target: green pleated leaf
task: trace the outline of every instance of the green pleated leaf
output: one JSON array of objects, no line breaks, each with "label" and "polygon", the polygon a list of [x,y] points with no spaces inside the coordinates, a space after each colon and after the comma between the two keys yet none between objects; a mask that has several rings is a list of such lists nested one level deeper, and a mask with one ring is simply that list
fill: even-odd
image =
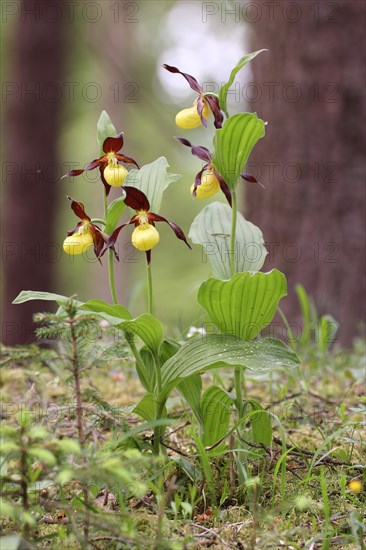
[{"label": "green pleated leaf", "polygon": [[54,301],[60,305],[62,305],[70,301],[70,298],[65,296],[53,293],[40,291],[21,291],[19,295],[13,300],[12,304],[20,304],[29,301],[35,300],[50,301]]},{"label": "green pleated leaf", "polygon": [[[195,218],[190,228],[189,237],[193,243],[202,245],[206,256],[210,264],[214,276],[221,279],[230,279],[231,275],[230,264],[230,238],[231,232],[232,210],[227,204],[213,202],[204,208]],[[248,271],[258,271],[262,268],[267,252],[264,243],[263,235],[260,229],[246,219],[238,212],[237,217],[235,259],[235,269],[236,273]]]},{"label": "green pleated leaf", "polygon": [[122,306],[118,304],[110,304],[101,300],[96,299],[92,299],[82,304],[80,307],[91,312],[103,314],[103,317],[113,325],[116,325],[120,323],[122,318],[128,320],[132,318],[132,317],[128,310]]},{"label": "green pleated leaf", "polygon": [[201,397],[202,385],[202,381],[200,375],[195,374],[187,378],[182,381],[177,388],[187,402],[196,418],[198,422],[202,425]]},{"label": "green pleated leaf", "polygon": [[208,370],[228,366],[237,366],[260,372],[267,372],[280,367],[292,368],[297,366],[300,362],[295,352],[279,340],[267,338],[254,342],[246,342],[232,335],[216,335],[212,334],[193,338],[184,344],[176,354],[162,366],[162,392],[160,399],[166,399],[173,387],[177,386],[184,379],[195,374],[200,374]]},{"label": "green pleated leaf", "polygon": [[[251,425],[251,432],[248,438],[255,443],[262,444],[266,446],[270,446],[272,438],[272,429],[271,416],[263,408],[259,403],[253,400],[249,400],[244,402],[244,409],[247,413],[248,406],[250,411],[255,411],[255,413],[249,411],[248,419]],[[248,436],[245,437],[247,440]],[[246,416],[245,414],[242,416]]]},{"label": "green pleated leaf", "polygon": [[97,314],[114,326],[122,329],[140,338],[149,348],[158,354],[163,332],[162,325],[159,320],[149,314],[143,314],[132,320],[130,313],[122,306],[109,304],[100,300],[92,300],[81,305],[82,309],[89,312]]},{"label": "green pleated leaf", "polygon": [[140,400],[134,408],[133,412],[137,414],[143,418],[148,421],[154,420],[155,416],[156,406],[154,399],[153,393],[148,393]]},{"label": "green pleated leaf", "polygon": [[154,356],[150,348],[143,346],[139,352],[143,362],[143,365],[136,361],[135,366],[139,379],[142,385],[147,391],[151,393],[154,391],[155,383],[155,379],[156,375],[155,370]]},{"label": "green pleated leaf", "polygon": [[267,273],[239,273],[235,275],[228,282],[212,278],[201,285],[198,294],[198,302],[207,312],[210,318],[217,326],[221,332],[234,335],[244,340],[249,341],[256,337],[262,329],[270,323],[276,312],[279,300],[287,294],[286,277],[279,271],[275,269]]},{"label": "green pleated leaf", "polygon": [[117,226],[119,220],[126,207],[124,200],[126,196],[122,196],[117,198],[111,202],[108,206],[107,211],[106,224],[104,230],[106,233],[111,234]]},{"label": "green pleated leaf", "polygon": [[149,164],[143,166],[138,170],[134,169],[130,171],[125,180],[125,185],[135,187],[141,190],[147,197],[150,203],[150,210],[156,213],[160,210],[163,193],[168,186],[173,182],[181,178],[181,175],[168,173],[169,165],[165,157],[160,157]]},{"label": "green pleated leaf", "polygon": [[222,177],[231,189],[234,189],[248,159],[250,152],[259,139],[265,135],[265,125],[264,121],[258,118],[256,113],[243,113],[234,115],[227,119],[222,128],[216,130],[214,140],[214,152],[212,158],[212,163]]},{"label": "green pleated leaf", "polygon": [[161,322],[156,318],[150,314],[143,314],[138,317],[129,321],[124,321],[118,325],[120,327],[137,336],[151,349],[158,354],[163,334],[163,328]]},{"label": "green pleated leaf", "polygon": [[117,134],[116,128],[114,126],[107,112],[103,110],[97,124],[97,131],[98,141],[100,148],[102,154],[103,152],[103,143],[107,137],[115,137]]},{"label": "green pleated leaf", "polygon": [[219,387],[215,386],[211,386],[203,394],[201,403],[203,423],[203,442],[205,446],[211,446],[222,438],[228,432],[230,416],[231,416],[231,407],[233,403],[233,398],[225,391]]},{"label": "green pleated leaf", "polygon": [[164,339],[161,344],[160,351],[160,358],[161,364],[163,364],[174,355],[180,349],[181,345],[177,342],[175,340],[169,339]]},{"label": "green pleated leaf", "polygon": [[253,59],[259,54],[268,50],[262,49],[251,53],[242,57],[232,70],[228,82],[222,85],[219,92],[219,102],[221,110],[226,113],[227,111],[227,97],[228,91],[232,85],[235,79],[236,75],[247,63]]}]

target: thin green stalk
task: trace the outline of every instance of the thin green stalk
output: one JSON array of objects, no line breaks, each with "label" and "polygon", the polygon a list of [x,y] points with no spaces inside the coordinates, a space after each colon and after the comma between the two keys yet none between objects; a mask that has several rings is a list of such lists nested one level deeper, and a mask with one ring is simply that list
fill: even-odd
[{"label": "thin green stalk", "polygon": [[236,235],[237,213],[237,205],[236,192],[234,189],[232,192],[232,225],[231,230],[230,255],[230,268],[231,276],[235,275],[235,247]]},{"label": "thin green stalk", "polygon": [[152,282],[152,278],[151,263],[147,264],[147,310],[149,314],[152,314],[153,310],[153,295]]},{"label": "thin green stalk", "polygon": [[134,338],[132,334],[126,331],[124,332],[126,339],[126,340],[135,358],[136,362],[140,368],[144,371],[146,368],[144,363],[138,351],[134,342]]},{"label": "thin green stalk", "polygon": [[[161,420],[164,408],[164,404],[159,401],[161,397],[162,385],[161,369],[160,360],[158,354],[154,352],[153,356],[156,376],[155,393],[154,397],[155,399],[155,410],[156,408],[155,416],[156,420]],[[164,431],[163,427],[157,426],[154,430],[154,452],[159,455],[160,447],[160,439],[163,435]]]},{"label": "thin green stalk", "polygon": [[241,416],[243,407],[242,386],[242,369],[240,368],[235,368],[234,371],[234,382],[236,397],[236,405],[239,415],[239,419]]},{"label": "thin green stalk", "polygon": [[104,217],[106,221],[107,219],[107,211],[108,207],[107,198],[107,194],[105,188],[104,189],[103,195],[104,213]]},{"label": "thin green stalk", "polygon": [[115,287],[114,265],[114,256],[113,252],[110,248],[108,251],[108,264],[109,278],[109,282],[110,290],[112,298],[114,304],[118,304],[118,300]]},{"label": "thin green stalk", "polygon": [[[236,270],[235,261],[236,237],[237,213],[237,201],[236,192],[234,189],[232,192],[232,224],[231,231],[230,254],[230,267],[231,277],[235,274]],[[242,369],[238,368],[235,368],[234,373],[234,380],[236,395],[236,402],[238,411],[240,417],[242,410],[243,405],[242,386]]]}]

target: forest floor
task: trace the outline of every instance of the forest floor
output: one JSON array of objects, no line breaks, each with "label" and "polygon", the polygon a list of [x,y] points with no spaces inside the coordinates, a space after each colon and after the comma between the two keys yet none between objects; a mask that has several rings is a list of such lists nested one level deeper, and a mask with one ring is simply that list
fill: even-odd
[{"label": "forest floor", "polygon": [[[45,494],[45,483],[52,478],[54,468],[47,468],[37,475],[37,481],[44,479],[44,484],[29,496],[28,509],[34,520],[28,534],[28,543],[17,538],[25,529],[20,515],[2,520],[1,550],[34,548],[71,549],[85,548],[108,549],[136,548],[177,549],[231,548],[242,549],[364,549],[365,523],[365,415],[366,407],[365,384],[365,343],[357,339],[352,350],[335,350],[331,355],[310,357],[294,371],[281,370],[265,380],[248,376],[245,382],[247,399],[257,400],[272,415],[273,437],[270,447],[252,445],[252,451],[233,449],[231,438],[219,453],[207,454],[214,482],[214,496],[206,490],[201,461],[193,437],[197,431],[194,419],[176,391],[169,400],[168,409],[175,423],[168,425],[164,439],[166,456],[156,459],[144,446],[153,432],[148,429],[126,440],[127,446],[137,448],[149,459],[138,467],[138,475],[148,488],[143,495],[120,496],[101,481],[92,495],[90,506],[88,542],[81,535],[85,514],[75,503],[75,495],[81,491],[78,484],[61,498],[52,495],[49,486]],[[56,438],[76,438],[76,425],[69,374],[62,371],[49,350],[44,351],[34,348],[3,349],[3,365],[1,371],[2,419],[5,424],[14,425],[17,411],[32,411],[34,423],[47,427]],[[129,430],[133,430],[142,422],[131,411],[131,405],[144,395],[129,357],[108,361],[83,373],[82,383],[88,444],[91,454]],[[5,502],[9,499],[16,508],[21,499],[12,495],[7,483],[19,479],[16,460],[6,460],[2,459],[2,496]],[[231,391],[233,382],[230,370],[203,375],[204,386],[214,382]]]}]

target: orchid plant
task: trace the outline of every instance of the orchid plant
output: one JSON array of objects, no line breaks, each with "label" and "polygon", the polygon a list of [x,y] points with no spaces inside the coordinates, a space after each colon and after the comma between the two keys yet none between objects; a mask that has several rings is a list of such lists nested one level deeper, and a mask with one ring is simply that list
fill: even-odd
[{"label": "orchid plant", "polygon": [[[212,202],[205,206],[193,222],[188,236],[194,244],[224,248],[225,253],[208,255],[212,276],[202,283],[198,292],[198,302],[216,331],[208,333],[201,329],[190,339],[175,341],[164,337],[162,323],[153,314],[152,249],[159,244],[160,237],[156,224],[164,221],[187,246],[187,253],[191,247],[182,229],[159,213],[164,190],[180,176],[167,172],[168,164],[164,157],[140,167],[134,159],[120,152],[124,143],[123,134],[117,132],[106,112],[102,113],[98,125],[98,135],[101,151],[100,156],[88,164],[84,170],[73,170],[65,176],[78,176],[85,171],[99,168],[103,190],[104,218],[94,219],[87,215],[83,204],[69,197],[72,209],[80,221],[65,239],[63,247],[66,254],[80,255],[93,245],[95,255],[101,261],[107,253],[112,304],[93,299],[86,302],[72,301],[78,309],[106,320],[124,335],[136,362],[136,372],[146,393],[133,411],[145,420],[156,422],[152,448],[158,454],[168,416],[167,399],[175,388],[187,402],[198,423],[200,439],[207,449],[226,442],[245,418],[252,423],[252,438],[256,443],[267,445],[271,442],[271,423],[269,415],[260,404],[243,396],[245,371],[268,372],[279,367],[297,367],[299,360],[294,351],[277,339],[260,337],[260,333],[272,320],[277,310],[280,299],[286,295],[286,278],[276,268],[267,273],[260,272],[267,254],[260,229],[247,220],[238,210],[237,192],[240,181],[256,182],[255,178],[244,171],[252,149],[265,134],[265,122],[254,113],[229,114],[227,104],[228,91],[239,70],[264,50],[244,56],[233,69],[227,82],[221,88],[218,94],[206,93],[195,78],[167,64],[163,67],[170,72],[182,75],[198,96],[191,107],[177,113],[176,124],[181,128],[189,130],[201,125],[208,127],[212,112],[215,126],[211,151],[205,147],[192,145],[187,138],[177,138],[180,143],[190,148],[193,155],[205,163],[189,188],[194,199],[209,199],[221,189],[228,203]],[[130,225],[134,226],[131,238],[132,245],[147,256],[147,310],[135,318],[119,303],[114,280],[114,265],[118,258],[115,247],[120,231]],[[235,394],[213,384],[203,392],[201,376],[204,372],[223,367],[233,367]],[[13,302],[19,304],[28,300],[54,300],[64,309],[71,299],[57,294],[24,290]],[[108,203],[110,186],[121,188],[120,197]],[[133,211],[128,220],[118,224],[127,206]],[[253,259],[246,251],[251,247],[257,253]],[[232,419],[232,410],[236,411],[236,424]]]}]

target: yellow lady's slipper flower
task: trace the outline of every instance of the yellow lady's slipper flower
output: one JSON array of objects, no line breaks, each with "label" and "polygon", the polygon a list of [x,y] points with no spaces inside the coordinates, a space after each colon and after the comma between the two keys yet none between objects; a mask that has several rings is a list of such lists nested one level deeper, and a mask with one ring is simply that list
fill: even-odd
[{"label": "yellow lady's slipper flower", "polygon": [[184,129],[192,129],[197,127],[201,125],[202,121],[201,117],[206,120],[209,118],[210,112],[208,105],[207,100],[203,99],[204,105],[201,116],[198,114],[197,105],[198,101],[197,98],[194,102],[192,107],[184,109],[177,113],[175,120],[177,126]]},{"label": "yellow lady's slipper flower", "polygon": [[64,251],[68,254],[72,255],[76,255],[84,253],[87,249],[94,245],[94,241],[89,226],[89,222],[83,223],[74,234],[69,236],[64,240],[63,247]]},{"label": "yellow lady's slipper flower", "polygon": [[141,251],[146,251],[150,250],[157,245],[160,239],[159,234],[157,230],[154,226],[149,223],[145,223],[137,226],[134,230],[132,234],[131,241],[134,247]]},{"label": "yellow lady's slipper flower", "polygon": [[138,169],[139,167],[135,160],[120,153],[119,152],[123,145],[123,132],[114,137],[110,137],[106,138],[103,144],[103,149],[104,155],[88,164],[85,169],[80,169],[72,170],[62,177],[81,175],[84,171],[89,171],[99,167],[100,172],[103,185],[105,186],[106,194],[108,196],[111,186],[119,187],[123,184],[128,173],[127,169],[121,164],[124,163],[134,164]]},{"label": "yellow lady's slipper flower", "polygon": [[218,98],[206,93],[194,77],[186,73],[184,73],[175,67],[164,64],[163,67],[170,72],[180,74],[185,78],[192,89],[199,94],[192,107],[184,109],[177,114],[175,120],[178,127],[185,129],[191,129],[200,126],[201,124],[207,127],[207,120],[211,110],[214,116],[214,124],[216,128],[222,128],[223,115],[220,109]]},{"label": "yellow lady's slipper flower", "polygon": [[[232,201],[231,192],[227,184],[212,163],[212,154],[206,147],[192,145],[190,141],[184,138],[179,138],[178,136],[177,141],[190,148],[193,155],[206,162],[200,172],[196,175],[194,184],[191,188],[191,193],[194,198],[201,199],[209,198],[221,189],[231,207]],[[254,176],[253,176],[244,172],[240,175],[246,181],[259,183]]]},{"label": "yellow lady's slipper flower", "polygon": [[119,164],[113,163],[109,163],[106,167],[103,172],[106,182],[110,185],[114,187],[118,187],[122,186],[126,178],[128,171],[125,167]]},{"label": "yellow lady's slipper flower", "polygon": [[220,189],[220,183],[212,167],[206,170],[203,174],[201,178],[201,183],[195,189],[195,184],[192,185],[191,189],[191,193],[194,197],[195,192],[195,198],[200,199],[206,199],[212,196],[217,193]]},{"label": "yellow lady's slipper flower", "polygon": [[[68,198],[71,202],[71,207],[77,217],[81,219],[81,223],[80,221],[73,230],[67,232],[68,235],[64,241],[63,246],[63,250],[70,255],[78,255],[83,253],[92,246],[94,246],[94,252],[99,261],[104,244],[108,241],[109,237],[106,233],[103,233],[99,227],[92,222],[90,217],[86,213],[83,204],[69,197]],[[111,247],[116,257],[118,257],[113,247]]]},{"label": "yellow lady's slipper flower", "polygon": [[144,193],[137,188],[126,186],[124,190],[126,194],[124,201],[126,205],[135,210],[136,214],[126,223],[116,228],[108,240],[106,246],[101,255],[105,253],[108,248],[113,248],[120,232],[124,227],[131,224],[135,225],[131,240],[134,247],[146,253],[148,265],[151,260],[151,251],[158,243],[160,239],[159,234],[155,226],[155,222],[166,222],[171,227],[178,239],[182,240],[191,248],[181,228],[172,222],[161,216],[150,211],[150,205],[148,200]]}]

